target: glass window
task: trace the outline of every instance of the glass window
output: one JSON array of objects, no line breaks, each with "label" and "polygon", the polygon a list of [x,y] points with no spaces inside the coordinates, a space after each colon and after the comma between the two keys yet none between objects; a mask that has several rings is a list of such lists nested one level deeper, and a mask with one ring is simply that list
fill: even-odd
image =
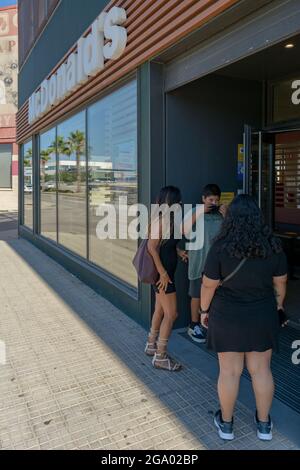
[{"label": "glass window", "polygon": [[19,27],[18,31],[19,41],[19,59],[21,65],[23,63],[29,51],[34,39],[33,18],[33,11],[34,9],[33,0],[18,0],[18,19]]},{"label": "glass window", "polygon": [[61,124],[57,128],[58,179],[58,242],[62,245],[80,255],[86,257],[86,247],[87,243],[86,236],[87,229],[86,220],[86,152],[85,129],[85,112],[81,112]]},{"label": "glass window", "polygon": [[19,24],[19,56],[20,64],[22,64],[27,56],[34,42],[51,15],[59,0],[18,0]]},{"label": "glass window", "polygon": [[34,2],[33,15],[33,24],[34,32],[35,36],[37,36],[39,32],[40,32],[46,21],[47,15],[47,0],[39,0],[38,2]]},{"label": "glass window", "polygon": [[25,225],[33,230],[33,182],[32,163],[33,159],[32,158],[32,143],[31,141],[23,145],[23,161],[24,193],[24,225]]},{"label": "glass window", "polygon": [[295,105],[292,100],[292,96],[295,91],[292,86],[294,80],[290,79],[292,80],[287,80],[278,82],[271,85],[273,104],[272,120],[274,123],[300,119],[300,105]]},{"label": "glass window", "polygon": [[[107,96],[88,109],[88,139],[89,157],[88,162],[89,186],[89,257],[91,261],[131,285],[137,287],[137,276],[132,264],[132,260],[137,248],[137,241],[126,239],[118,239],[118,231],[116,240],[100,240],[96,234],[96,226],[101,219],[96,213],[99,204],[108,203],[114,205],[117,209],[119,197],[127,197],[128,205],[137,203],[137,94],[136,81],[134,81]],[[118,225],[123,221],[117,219]]]},{"label": "glass window", "polygon": [[47,0],[47,11],[48,17],[49,17],[56,6],[58,4],[59,0]]},{"label": "glass window", "polygon": [[12,152],[11,145],[9,144],[0,144],[0,188],[12,188]]},{"label": "glass window", "polygon": [[41,223],[40,221],[41,234],[53,240],[57,241],[56,205],[56,145],[56,133],[54,128],[40,135],[40,211]]}]

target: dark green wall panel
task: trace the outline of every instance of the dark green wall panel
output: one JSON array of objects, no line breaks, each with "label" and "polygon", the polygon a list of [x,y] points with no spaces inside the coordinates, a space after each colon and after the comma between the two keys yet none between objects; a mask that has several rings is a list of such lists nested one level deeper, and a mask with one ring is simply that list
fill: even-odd
[{"label": "dark green wall panel", "polygon": [[[218,75],[210,75],[167,94],[166,159],[166,174],[167,184],[179,186],[182,191],[184,203],[194,204],[201,201],[201,190],[206,183],[218,183],[224,192],[237,191],[237,166],[238,144],[243,143],[243,127],[246,122],[254,127],[261,127],[262,122],[262,82],[244,80]],[[187,325],[190,318],[190,312],[188,292],[187,266],[180,262],[177,272],[178,299],[179,317],[175,325],[181,327]]]}]

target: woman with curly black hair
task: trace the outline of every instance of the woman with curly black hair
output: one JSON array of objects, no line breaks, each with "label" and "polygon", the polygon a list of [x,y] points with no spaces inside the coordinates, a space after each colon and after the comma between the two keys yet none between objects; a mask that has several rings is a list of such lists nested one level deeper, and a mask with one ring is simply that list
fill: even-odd
[{"label": "woman with curly black hair", "polygon": [[221,408],[216,414],[214,421],[221,438],[230,440],[234,438],[233,429],[233,412],[238,393],[240,379],[245,363],[251,376],[256,402],[255,420],[257,427],[257,436],[263,440],[272,440],[272,422],[269,414],[274,392],[274,385],[270,366],[272,351],[278,351],[279,318],[278,309],[282,309],[286,291],[287,273],[286,258],[282,250],[280,241],[274,236],[270,228],[265,225],[261,211],[253,198],[247,195],[240,195],[235,198],[229,207],[222,228],[209,253],[205,267],[201,295],[202,324],[208,326],[208,347],[218,353],[220,371],[218,383],[218,390]]}]

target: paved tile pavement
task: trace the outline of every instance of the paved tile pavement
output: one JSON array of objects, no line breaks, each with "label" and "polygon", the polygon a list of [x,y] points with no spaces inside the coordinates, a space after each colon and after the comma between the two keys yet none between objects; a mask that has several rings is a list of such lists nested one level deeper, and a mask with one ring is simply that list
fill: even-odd
[{"label": "paved tile pavement", "polygon": [[235,424],[236,440],[226,444],[218,438],[212,423],[212,415],[217,406],[217,399],[215,383],[182,360],[185,366],[183,371],[176,374],[154,370],[151,365],[151,360],[143,355],[145,331],[112,305],[25,240],[10,237],[8,241],[0,240],[0,339],[6,343],[7,363],[0,366],[0,448],[5,449],[229,449],[291,449],[295,446],[276,431],[272,443],[262,443],[256,439],[251,414],[243,405],[238,404]]},{"label": "paved tile pavement", "polygon": [[0,211],[0,240],[4,240],[8,241],[8,240],[17,238],[17,216],[18,216],[17,212],[6,212]]}]

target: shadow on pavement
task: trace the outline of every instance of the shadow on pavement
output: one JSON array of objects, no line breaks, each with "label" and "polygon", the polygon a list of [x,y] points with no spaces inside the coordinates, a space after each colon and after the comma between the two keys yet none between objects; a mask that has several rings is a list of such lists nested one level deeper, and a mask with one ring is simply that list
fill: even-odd
[{"label": "shadow on pavement", "polygon": [[16,239],[18,236],[18,213],[16,212],[0,212],[0,240],[1,240],[8,241],[6,240]]},{"label": "shadow on pavement", "polygon": [[[72,310],[110,349],[155,396],[182,424],[199,442],[209,448],[234,448],[230,443],[226,444],[218,439],[212,421],[212,415],[218,405],[215,383],[190,364],[185,364],[183,358],[184,370],[178,374],[154,370],[151,364],[151,359],[145,356],[143,352],[146,335],[144,329],[127,317],[121,312],[74,276],[70,274],[62,267],[27,241],[16,238],[16,221],[14,216],[0,215],[0,238],[7,241],[9,245],[43,280]],[[271,449],[276,445],[276,441],[272,443],[253,442],[254,428],[248,409],[239,403],[236,414],[237,424],[235,445],[241,449],[253,448],[262,449]],[[251,436],[252,447],[247,445],[247,433]],[[243,432],[239,432],[239,427],[243,427]]]}]

